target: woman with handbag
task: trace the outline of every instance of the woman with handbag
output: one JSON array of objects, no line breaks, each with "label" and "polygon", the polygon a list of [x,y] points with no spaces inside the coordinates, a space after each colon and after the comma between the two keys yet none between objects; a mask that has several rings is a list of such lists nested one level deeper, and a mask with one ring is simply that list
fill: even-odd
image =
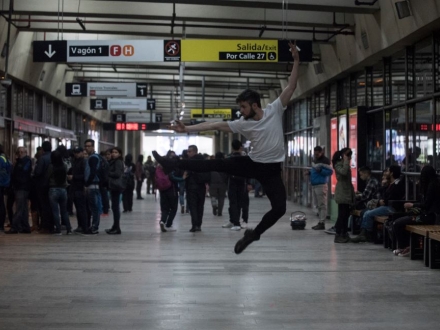
[{"label": "woman with handbag", "polygon": [[105,230],[107,234],[112,235],[121,234],[120,225],[120,208],[119,208],[121,193],[125,190],[126,186],[126,182],[123,175],[124,173],[124,165],[122,155],[122,151],[119,147],[115,147],[111,149],[111,159],[109,163],[109,171],[108,175],[109,179],[108,188],[110,192],[111,198],[111,205],[113,216],[113,225],[111,229],[107,229]]},{"label": "woman with handbag", "polygon": [[338,205],[338,216],[336,224],[335,223],[336,235],[334,241],[336,243],[349,243],[350,238],[347,232],[348,226],[348,221],[350,214],[350,208],[354,205],[355,195],[354,189],[351,180],[351,168],[350,166],[351,162],[352,150],[348,148],[344,148],[341,150],[335,152],[332,158],[332,164],[336,174],[337,181],[335,191],[335,201]]},{"label": "woman with handbag", "polygon": [[433,225],[436,221],[436,215],[440,213],[440,183],[437,177],[435,169],[431,165],[427,165],[422,168],[420,178],[420,190],[421,198],[419,203],[405,203],[404,207],[407,212],[419,210],[420,212],[412,212],[413,215],[403,217],[394,221],[392,228],[397,242],[398,248],[392,252],[397,256],[406,257],[410,256],[410,233],[405,230],[406,225]]}]

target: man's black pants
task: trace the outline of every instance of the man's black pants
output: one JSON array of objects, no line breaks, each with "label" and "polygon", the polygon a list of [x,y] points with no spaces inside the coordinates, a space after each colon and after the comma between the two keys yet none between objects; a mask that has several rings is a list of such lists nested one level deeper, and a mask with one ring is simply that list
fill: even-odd
[{"label": "man's black pants", "polygon": [[215,171],[227,173],[233,175],[257,179],[262,185],[267,196],[271,203],[271,209],[263,216],[261,221],[254,230],[255,235],[259,236],[276,223],[286,212],[286,193],[283,181],[281,175],[281,163],[258,163],[251,160],[248,156],[242,157],[233,157],[225,159],[201,160],[196,160],[186,159],[177,161],[177,168],[199,172]]}]

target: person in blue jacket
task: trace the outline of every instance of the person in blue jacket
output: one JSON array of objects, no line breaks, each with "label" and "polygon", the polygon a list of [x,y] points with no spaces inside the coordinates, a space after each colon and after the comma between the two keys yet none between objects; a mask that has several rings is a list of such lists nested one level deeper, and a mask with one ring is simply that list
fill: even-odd
[{"label": "person in blue jacket", "polygon": [[318,213],[319,221],[312,229],[317,230],[325,230],[325,221],[327,217],[327,203],[328,183],[329,177],[333,174],[333,170],[330,164],[330,160],[324,156],[324,152],[321,146],[316,146],[314,149],[314,158],[312,163],[312,167],[308,174],[309,174],[312,187],[313,197],[315,202],[318,209]]}]

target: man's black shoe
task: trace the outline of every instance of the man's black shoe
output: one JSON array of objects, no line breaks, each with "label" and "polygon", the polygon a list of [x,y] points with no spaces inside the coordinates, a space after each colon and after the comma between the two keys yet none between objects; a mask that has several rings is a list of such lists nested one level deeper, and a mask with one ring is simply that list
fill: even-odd
[{"label": "man's black shoe", "polygon": [[18,234],[19,232],[18,231],[14,229],[10,229],[9,231],[5,231],[5,234]]},{"label": "man's black shoe", "polygon": [[188,231],[191,232],[196,232],[196,227],[194,226]]},{"label": "man's black shoe", "polygon": [[157,162],[162,165],[163,169],[165,174],[168,174],[172,172],[177,166],[177,160],[164,157],[160,156],[156,151],[153,151],[152,153]]},{"label": "man's black shoe", "polygon": [[196,226],[195,229],[196,232],[200,232],[201,231],[201,227],[200,226]]},{"label": "man's black shoe", "polygon": [[250,244],[254,241],[260,240],[259,239],[259,237],[256,237],[256,236],[253,229],[247,229],[244,234],[243,238],[238,241],[235,246],[234,251],[237,254],[239,254],[243,252],[249,244]]}]

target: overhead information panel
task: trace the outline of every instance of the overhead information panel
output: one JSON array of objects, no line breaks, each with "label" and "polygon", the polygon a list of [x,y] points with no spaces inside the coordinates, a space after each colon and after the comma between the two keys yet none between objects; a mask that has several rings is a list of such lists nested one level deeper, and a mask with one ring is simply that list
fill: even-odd
[{"label": "overhead information panel", "polygon": [[146,111],[147,109],[147,99],[145,98],[112,98],[107,100],[107,106],[108,110],[133,111]]},{"label": "overhead information panel", "polygon": [[137,97],[137,83],[96,83],[88,82],[87,85],[88,92],[88,96],[105,97]]},{"label": "overhead information panel", "polygon": [[197,39],[191,40],[186,39],[181,41],[182,53],[181,60],[187,62],[278,62],[278,40],[195,40]]},{"label": "overhead information panel", "polygon": [[[232,117],[232,110],[230,109],[205,109],[204,114],[204,118],[207,119],[214,119],[219,120],[223,119],[230,120]],[[202,118],[202,109],[191,109],[191,119],[197,119]]]},{"label": "overhead information panel", "polygon": [[75,62],[79,63],[90,62],[109,62],[113,63],[118,62],[160,62],[164,61],[164,40],[90,40],[84,41],[76,40],[67,42],[67,62]]}]

